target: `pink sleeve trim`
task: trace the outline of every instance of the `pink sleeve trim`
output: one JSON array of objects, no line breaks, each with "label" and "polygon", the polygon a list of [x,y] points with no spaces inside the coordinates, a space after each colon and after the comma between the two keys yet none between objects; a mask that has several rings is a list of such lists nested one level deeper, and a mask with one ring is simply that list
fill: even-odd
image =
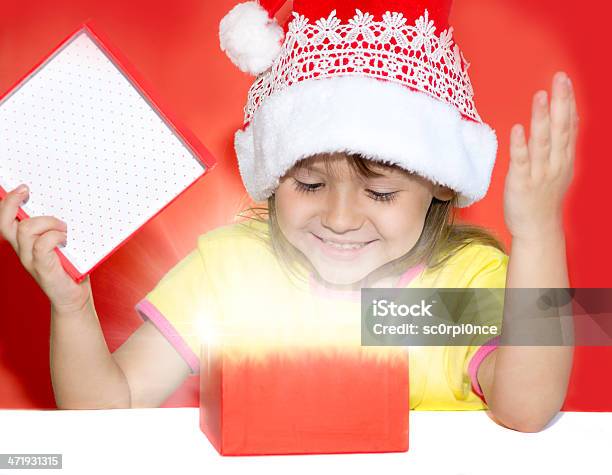
[{"label": "pink sleeve trim", "polygon": [[412,281],[420,274],[424,271],[426,267],[424,263],[419,264],[410,268],[405,272],[401,276],[396,284],[395,288],[401,288],[405,287]]},{"label": "pink sleeve trim", "polygon": [[477,379],[477,372],[482,362],[486,356],[498,347],[500,336],[496,336],[483,344],[472,357],[468,366],[468,374],[470,377],[474,392],[486,403],[483,392]]},{"label": "pink sleeve trim", "polygon": [[168,340],[185,360],[189,366],[193,374],[199,374],[199,358],[192,350],[172,325],[154,305],[145,298],[136,304],[135,309],[144,320],[150,320]]}]

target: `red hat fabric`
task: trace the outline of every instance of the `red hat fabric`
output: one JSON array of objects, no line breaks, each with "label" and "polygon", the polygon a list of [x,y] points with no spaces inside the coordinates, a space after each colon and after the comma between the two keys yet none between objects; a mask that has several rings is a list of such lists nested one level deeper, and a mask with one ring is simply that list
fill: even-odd
[{"label": "red hat fabric", "polygon": [[[332,1],[294,0],[292,13],[281,29],[273,17],[284,1],[262,0],[237,5],[220,23],[221,46],[242,70],[248,53],[229,52],[229,38],[239,38],[251,48],[267,43],[268,59],[264,61],[260,50],[256,79],[249,91],[243,126],[235,135],[235,145],[241,174],[247,191],[256,201],[268,198],[277,187],[279,178],[298,160],[314,154],[340,152],[357,153],[369,159],[396,164],[458,191],[458,207],[466,207],[484,197],[488,188],[497,150],[496,133],[478,116],[473,99],[473,91],[468,73],[469,64],[452,38],[453,29],[448,23],[452,0],[424,1]],[[243,12],[258,12],[246,21]],[[258,27],[250,20],[258,15]]]}]

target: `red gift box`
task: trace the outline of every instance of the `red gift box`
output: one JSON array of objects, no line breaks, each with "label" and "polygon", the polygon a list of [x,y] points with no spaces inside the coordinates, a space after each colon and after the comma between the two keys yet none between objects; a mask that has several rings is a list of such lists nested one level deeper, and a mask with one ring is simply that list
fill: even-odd
[{"label": "red gift box", "polygon": [[291,347],[271,349],[262,358],[253,358],[222,346],[209,346],[203,343],[201,360],[200,428],[221,455],[312,454],[374,452],[404,452],[408,450],[409,390],[408,352],[395,349],[379,350],[371,347],[339,348],[323,347],[299,348]]}]

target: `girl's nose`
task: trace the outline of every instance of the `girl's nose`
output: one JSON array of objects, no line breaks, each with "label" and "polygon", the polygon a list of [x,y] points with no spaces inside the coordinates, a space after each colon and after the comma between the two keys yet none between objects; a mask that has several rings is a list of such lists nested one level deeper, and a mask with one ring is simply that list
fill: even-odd
[{"label": "girl's nose", "polygon": [[344,233],[348,231],[358,229],[362,226],[364,218],[358,206],[355,196],[346,190],[340,190],[337,189],[329,191],[326,202],[326,209],[322,212],[321,221],[323,226],[338,234]]}]

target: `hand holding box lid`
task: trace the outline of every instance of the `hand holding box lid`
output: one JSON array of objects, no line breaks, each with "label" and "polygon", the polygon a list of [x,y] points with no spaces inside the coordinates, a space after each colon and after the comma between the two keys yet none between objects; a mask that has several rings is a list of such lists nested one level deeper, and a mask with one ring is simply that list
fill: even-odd
[{"label": "hand holding box lid", "polygon": [[71,35],[0,100],[0,198],[20,183],[28,183],[33,198],[18,210],[17,218],[22,220],[32,216],[54,216],[67,223],[71,230],[71,238],[65,248],[56,250],[65,269],[76,281],[80,281],[145,224],[215,165],[215,160],[197,138],[178,121],[117,49],[88,23]]}]

